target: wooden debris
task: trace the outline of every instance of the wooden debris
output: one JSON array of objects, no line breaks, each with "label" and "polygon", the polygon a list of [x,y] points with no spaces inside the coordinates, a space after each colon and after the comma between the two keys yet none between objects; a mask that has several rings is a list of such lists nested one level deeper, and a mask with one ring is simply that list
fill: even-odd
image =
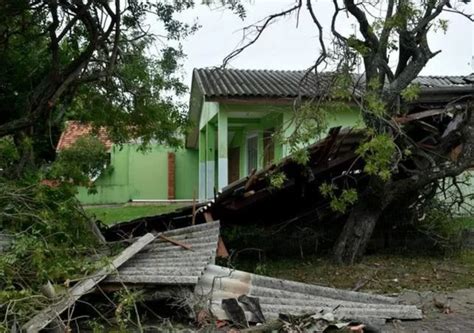
[{"label": "wooden debris", "polygon": [[222,237],[219,237],[217,247],[217,251],[216,253],[217,257],[223,258],[227,258],[229,257],[229,253],[223,241]]},{"label": "wooden debris", "polygon": [[66,310],[70,307],[82,296],[92,291],[98,283],[107,277],[111,273],[132,257],[155,239],[154,235],[150,233],[147,233],[119,254],[110,264],[81,281],[68,290],[66,295],[58,302],[43,310],[34,317],[21,328],[28,333],[36,333],[43,329],[51,322],[58,317]]},{"label": "wooden debris", "polygon": [[172,239],[161,234],[158,237],[163,240],[173,244],[181,247],[187,250],[193,251],[192,250],[191,246],[188,245]]}]

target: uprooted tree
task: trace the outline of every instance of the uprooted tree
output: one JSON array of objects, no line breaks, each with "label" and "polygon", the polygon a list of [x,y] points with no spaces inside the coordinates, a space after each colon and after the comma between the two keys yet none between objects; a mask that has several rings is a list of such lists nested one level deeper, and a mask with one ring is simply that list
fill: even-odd
[{"label": "uprooted tree", "polygon": [[[368,187],[359,190],[358,199],[352,207],[342,231],[334,246],[334,258],[336,262],[349,264],[361,259],[376,224],[389,209],[406,210],[433,196],[440,181],[457,176],[474,164],[474,118],[472,102],[474,91],[466,93],[444,106],[444,112],[452,115],[449,131],[441,134],[434,146],[428,149],[417,142],[404,126],[396,121],[397,117],[402,117],[409,112],[408,103],[417,97],[420,89],[413,82],[430,60],[440,52],[431,50],[428,35],[434,29],[446,30],[449,23],[439,17],[444,12],[451,12],[467,20],[474,21],[474,14],[468,12],[468,1],[428,0],[339,1],[333,0],[333,11],[329,33],[332,37],[330,45],[326,45],[326,35],[321,19],[317,2],[298,0],[291,8],[269,16],[257,23],[244,28],[246,42],[224,59],[224,66],[233,58],[255,43],[269,26],[280,18],[293,14],[299,16],[302,10],[307,10],[319,35],[320,54],[312,67],[308,71],[322,78],[323,71],[332,70],[334,75],[324,94],[316,96],[309,101],[296,100],[295,119],[307,117],[308,104],[312,104],[315,111],[308,117],[314,121],[296,120],[296,125],[310,124],[310,130],[318,131],[319,107],[337,100],[355,103],[360,110],[369,136],[357,151],[366,164],[364,171],[369,175]],[[341,15],[348,16],[358,29],[358,33],[346,35],[339,30],[338,21]],[[308,138],[308,133],[302,135],[295,132],[296,140]],[[362,63],[363,73],[357,73],[357,66]],[[452,154],[454,147],[458,153],[454,159]],[[331,191],[330,185],[324,191]]]}]

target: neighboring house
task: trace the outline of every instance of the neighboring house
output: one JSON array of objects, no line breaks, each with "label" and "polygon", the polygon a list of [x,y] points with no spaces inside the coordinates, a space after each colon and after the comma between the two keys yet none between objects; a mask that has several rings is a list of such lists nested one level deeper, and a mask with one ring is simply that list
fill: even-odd
[{"label": "neighboring house", "polygon": [[[149,151],[143,152],[138,150],[139,145],[134,143],[126,144],[121,147],[115,144],[107,137],[106,129],[100,129],[98,138],[104,143],[110,154],[110,169],[105,172],[95,181],[97,194],[89,194],[86,188],[79,188],[78,199],[85,204],[99,204],[122,203],[133,201],[143,202],[150,201],[164,202],[183,201],[193,201],[193,195],[197,197],[198,185],[197,161],[198,155],[197,151],[184,149],[175,150],[156,144],[151,146]],[[92,129],[90,125],[72,121],[68,121],[57,145],[57,152],[68,147],[80,137],[91,134]]]},{"label": "neighboring house", "polygon": [[[213,198],[215,193],[230,183],[249,174],[254,169],[259,169],[273,161],[278,161],[289,154],[289,146],[271,138],[277,129],[281,129],[284,136],[289,136],[294,129],[292,122],[294,97],[306,99],[316,96],[326,88],[330,74],[323,74],[316,77],[303,71],[216,69],[194,69],[193,74],[189,110],[189,117],[194,125],[186,138],[185,149],[175,150],[159,145],[153,146],[151,151],[144,153],[137,151],[138,144],[125,144],[122,149],[110,142],[112,173],[105,173],[96,181],[98,194],[91,195],[84,189],[80,189],[79,198],[83,203],[90,204],[120,203],[130,201],[147,201],[192,200],[195,196],[201,200]],[[419,77],[416,81],[421,89],[421,94],[412,107],[418,110],[425,110],[445,104],[457,97],[472,93],[474,89],[474,75],[469,76]],[[342,110],[336,108],[329,113],[328,128],[336,126],[350,127],[360,125],[360,114],[356,106]],[[75,134],[67,134],[70,125],[73,133],[83,131],[74,123],[69,123],[58,147]]]}]

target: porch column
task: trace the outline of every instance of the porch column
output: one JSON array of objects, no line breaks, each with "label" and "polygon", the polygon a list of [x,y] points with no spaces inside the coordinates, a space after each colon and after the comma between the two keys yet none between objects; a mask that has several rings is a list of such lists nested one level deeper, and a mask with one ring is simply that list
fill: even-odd
[{"label": "porch column", "polygon": [[206,198],[206,148],[207,150],[206,143],[206,136],[205,127],[204,129],[199,131],[199,191],[198,196],[200,201],[204,201]]},{"label": "porch column", "polygon": [[206,127],[206,172],[206,189],[205,198],[210,199],[214,197],[215,175],[215,166],[216,160],[215,162],[216,136],[216,129],[212,123],[208,122],[205,127]]},{"label": "porch column", "polygon": [[228,185],[228,118],[226,113],[220,110],[218,114],[218,133],[217,131],[218,139],[218,189],[220,190],[224,187]]}]

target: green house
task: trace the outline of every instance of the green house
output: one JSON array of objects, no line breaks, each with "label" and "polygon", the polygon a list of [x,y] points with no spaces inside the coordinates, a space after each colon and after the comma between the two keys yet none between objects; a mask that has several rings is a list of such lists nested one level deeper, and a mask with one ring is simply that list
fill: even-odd
[{"label": "green house", "polygon": [[[186,138],[186,148],[199,150],[199,199],[211,199],[215,192],[229,184],[249,174],[254,169],[259,169],[271,162],[279,160],[289,154],[289,147],[280,140],[273,140],[276,132],[288,137],[294,130],[293,114],[295,97],[307,99],[318,94],[318,83],[312,75],[305,79],[306,71],[239,70],[231,69],[195,69],[193,73],[189,115],[195,126]],[[359,121],[359,114],[355,109],[351,111],[334,110],[329,117],[329,126],[353,126]]]}]

